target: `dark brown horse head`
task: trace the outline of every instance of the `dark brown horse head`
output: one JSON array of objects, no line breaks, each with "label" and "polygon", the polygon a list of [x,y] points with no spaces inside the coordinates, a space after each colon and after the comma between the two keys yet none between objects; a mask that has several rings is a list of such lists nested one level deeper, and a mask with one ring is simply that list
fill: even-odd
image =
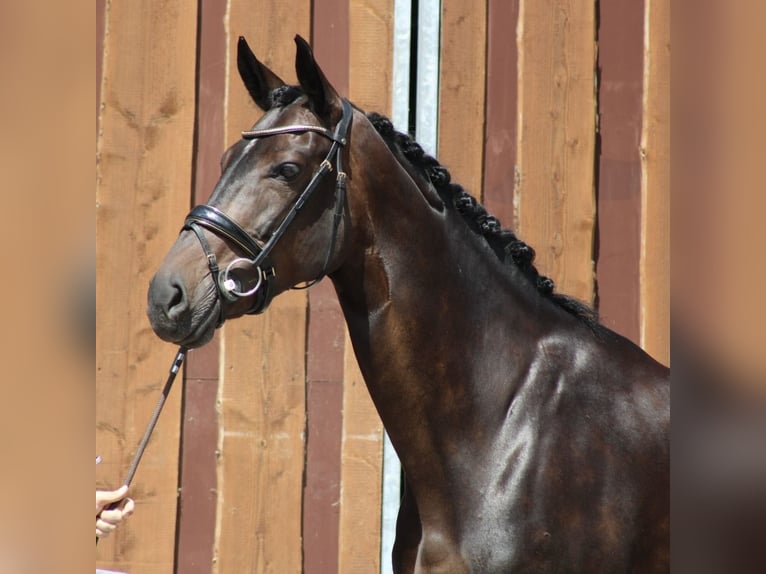
[{"label": "dark brown horse head", "polygon": [[274,296],[298,284],[314,281],[337,268],[344,254],[345,173],[341,169],[352,112],[350,106],[340,98],[315,61],[309,45],[297,36],[296,71],[300,86],[289,86],[255,57],[243,37],[238,44],[238,70],[249,93],[264,114],[254,127],[224,153],[221,164],[222,174],[207,204],[196,208],[189,214],[181,233],[151,282],[148,297],[148,315],[155,332],[164,340],[192,347],[206,343],[224,319],[263,311]]}]

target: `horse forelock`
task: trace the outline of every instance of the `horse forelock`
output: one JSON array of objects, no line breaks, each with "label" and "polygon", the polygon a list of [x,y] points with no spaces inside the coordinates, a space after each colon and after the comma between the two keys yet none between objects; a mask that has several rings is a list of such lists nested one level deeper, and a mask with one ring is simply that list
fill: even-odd
[{"label": "horse forelock", "polygon": [[269,97],[272,107],[283,107],[292,103],[303,95],[303,91],[297,86],[285,85],[271,91]]},{"label": "horse forelock", "polygon": [[462,216],[468,227],[485,239],[497,257],[505,263],[515,265],[536,289],[538,293],[569,313],[577,317],[595,329],[599,328],[597,313],[587,305],[573,298],[554,292],[555,285],[551,279],[539,273],[533,263],[535,256],[534,249],[521,240],[509,229],[502,227],[498,219],[487,212],[485,208],[460,185],[452,182],[450,172],[432,156],[428,154],[412,137],[396,130],[390,120],[382,115],[372,112],[365,115],[389,147],[398,150],[404,158],[430,181],[446,204],[454,207]]}]

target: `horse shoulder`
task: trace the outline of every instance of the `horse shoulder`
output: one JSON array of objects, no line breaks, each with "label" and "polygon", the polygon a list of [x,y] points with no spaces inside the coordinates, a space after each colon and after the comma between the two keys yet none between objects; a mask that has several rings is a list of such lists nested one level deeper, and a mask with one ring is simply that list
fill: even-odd
[{"label": "horse shoulder", "polygon": [[646,356],[619,339],[611,343],[576,333],[559,333],[540,345],[548,366],[538,369],[537,379],[526,383],[535,390],[528,391],[516,407],[518,415],[507,424],[516,427],[509,433],[528,437],[524,469],[509,458],[508,483],[518,485],[508,496],[514,500],[509,506],[516,510],[507,516],[509,530],[514,531],[524,547],[535,551],[516,554],[513,563],[550,566],[564,559],[570,565],[579,564],[583,572],[591,568],[620,569],[640,547],[648,557],[657,549],[662,553],[667,504],[663,492],[667,490],[669,406],[669,388],[664,370]]}]

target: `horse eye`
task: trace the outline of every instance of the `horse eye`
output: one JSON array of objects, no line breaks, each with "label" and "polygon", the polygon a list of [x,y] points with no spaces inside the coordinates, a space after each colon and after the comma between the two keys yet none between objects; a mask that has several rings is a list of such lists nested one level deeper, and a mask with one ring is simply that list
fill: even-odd
[{"label": "horse eye", "polygon": [[276,176],[282,178],[286,180],[290,180],[296,177],[300,172],[300,168],[296,163],[287,162],[279,165],[276,170]]}]

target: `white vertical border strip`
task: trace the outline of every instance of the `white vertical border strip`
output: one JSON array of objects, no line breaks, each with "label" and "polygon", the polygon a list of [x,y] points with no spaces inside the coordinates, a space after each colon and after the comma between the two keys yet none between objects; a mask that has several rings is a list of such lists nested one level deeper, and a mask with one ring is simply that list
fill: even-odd
[{"label": "white vertical border strip", "polygon": [[380,568],[381,574],[389,574],[393,572],[392,559],[392,553],[395,539],[396,523],[401,497],[401,467],[400,462],[387,433],[384,433],[383,456],[382,514],[381,521],[381,547]]},{"label": "white vertical border strip", "polygon": [[[392,123],[397,130],[407,133],[409,120],[410,67],[410,52],[412,28],[412,9],[411,0],[394,0],[394,24],[392,85]],[[380,573],[385,574],[393,573],[392,554],[395,537],[397,519],[401,496],[401,464],[388,436],[384,432],[383,459]]]},{"label": "white vertical border strip", "polygon": [[439,70],[440,42],[441,0],[420,0],[417,26],[418,32],[417,76],[416,97],[416,138],[425,151],[435,157],[437,153],[438,131]]},{"label": "white vertical border strip", "polygon": [[[420,0],[418,7],[417,37],[418,41],[416,91],[416,138],[427,153],[436,156],[438,136],[438,114],[439,78],[441,0]],[[394,0],[394,39],[392,113],[392,123],[397,130],[407,133],[409,126],[411,37],[414,26],[412,19],[412,0]],[[401,467],[400,462],[387,434],[384,434],[383,461],[382,514],[380,572],[386,574],[393,572],[392,554],[401,495]]]},{"label": "white vertical border strip", "polygon": [[412,9],[411,0],[394,0],[394,30],[392,83],[393,81],[392,106],[392,121],[395,128],[399,131],[408,133],[409,111],[410,75],[410,53],[412,30],[412,20],[411,15]]}]

